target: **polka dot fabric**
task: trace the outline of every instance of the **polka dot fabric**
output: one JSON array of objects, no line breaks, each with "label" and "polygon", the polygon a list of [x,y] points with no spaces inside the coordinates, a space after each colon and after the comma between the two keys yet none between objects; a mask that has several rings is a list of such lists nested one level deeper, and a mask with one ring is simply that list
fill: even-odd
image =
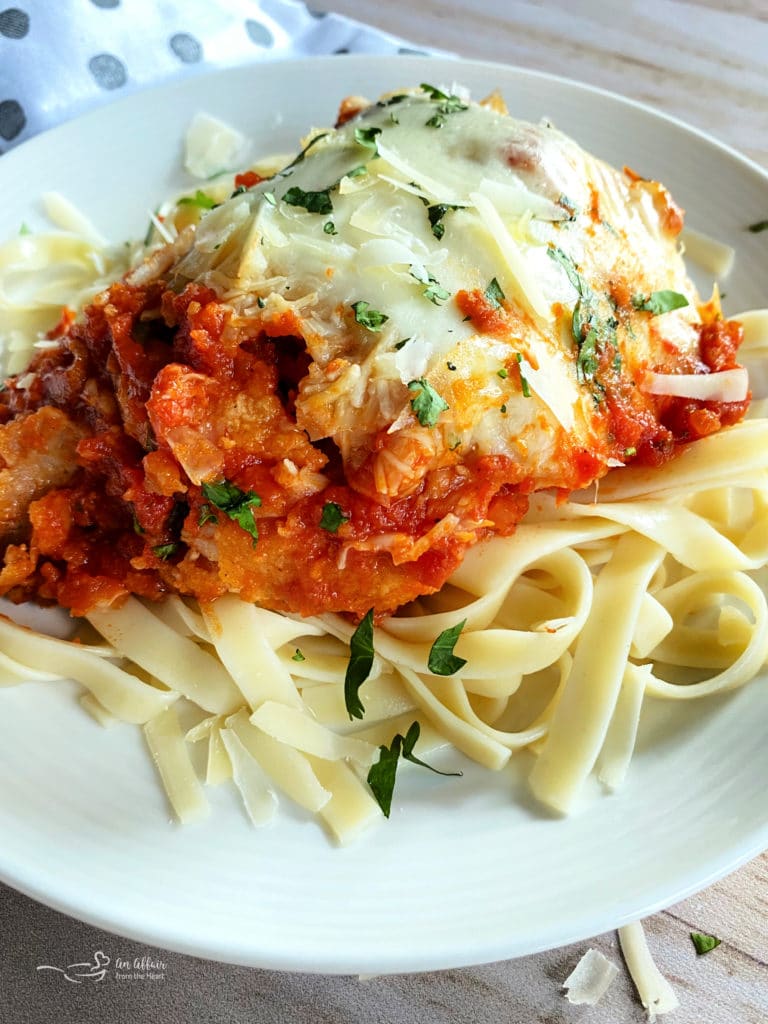
[{"label": "polka dot fabric", "polygon": [[391,54],[414,51],[404,41],[338,15],[311,10],[294,0],[69,0],[65,3],[48,0],[0,0],[0,154],[39,132],[101,103],[163,80],[256,61],[337,53]]}]

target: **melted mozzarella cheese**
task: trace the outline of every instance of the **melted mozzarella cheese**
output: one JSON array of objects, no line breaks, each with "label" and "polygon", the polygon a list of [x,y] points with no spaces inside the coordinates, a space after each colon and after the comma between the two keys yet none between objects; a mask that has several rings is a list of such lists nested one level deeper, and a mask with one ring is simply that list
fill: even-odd
[{"label": "melted mozzarella cheese", "polygon": [[[374,434],[424,429],[436,434],[434,465],[460,441],[462,453],[506,454],[536,474],[542,486],[559,484],[555,453],[567,443],[593,449],[603,427],[594,394],[579,372],[569,318],[580,296],[567,269],[550,257],[553,246],[567,254],[607,311],[615,276],[631,282],[633,293],[669,287],[695,297],[665,215],[664,190],[606,167],[548,124],[531,125],[470,102],[441,113],[441,103],[418,91],[378,103],[337,130],[314,134],[300,157],[274,177],[233,198],[203,218],[194,248],[177,268],[177,279],[229,284],[226,300],[252,311],[256,295],[265,324],[291,309],[312,361],[296,400],[297,422],[313,440],[332,437],[345,458],[370,450]],[[649,328],[647,314],[629,313],[617,339],[629,373],[663,365],[660,339]],[[494,278],[505,295],[501,322],[465,315],[456,293],[485,293]],[[426,379],[448,405],[436,425],[418,423],[408,383]],[[695,348],[694,305],[667,314],[665,339],[685,351]],[[413,450],[423,475],[431,467],[418,444]]]}]

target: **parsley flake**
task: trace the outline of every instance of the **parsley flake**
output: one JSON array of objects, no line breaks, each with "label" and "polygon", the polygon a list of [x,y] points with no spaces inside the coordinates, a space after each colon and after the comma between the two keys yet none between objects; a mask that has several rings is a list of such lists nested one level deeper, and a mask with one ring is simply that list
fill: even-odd
[{"label": "parsley flake", "polygon": [[548,254],[553,260],[561,265],[565,271],[570,282],[580,295],[584,294],[585,285],[572,259],[560,249],[556,247],[551,247],[547,249]]},{"label": "parsley flake", "polygon": [[284,193],[283,199],[287,204],[298,207],[302,207],[311,213],[327,214],[333,212],[333,206],[330,196],[330,188],[317,191],[305,191],[297,186],[293,186]]},{"label": "parsley flake", "polygon": [[[594,381],[597,389],[602,391],[602,385],[594,380],[599,366],[598,344],[601,349],[608,344],[616,347],[616,330],[618,323],[615,317],[600,315],[598,297],[578,271],[571,257],[555,246],[547,250],[550,257],[563,268],[570,282],[579,294],[579,298],[574,308],[572,318],[572,335],[577,348],[576,373],[578,382]],[[592,393],[596,402],[602,401],[600,395]]]},{"label": "parsley flake", "polygon": [[[244,492],[240,488],[225,480],[213,484],[203,483],[201,488],[204,496],[211,505],[223,512],[231,519],[236,522],[253,538],[254,547],[258,539],[258,527],[254,516],[253,509],[262,505],[260,497],[253,491]],[[211,519],[216,517],[208,511],[203,519],[203,510],[208,506],[203,506],[200,511],[199,525]]]},{"label": "parsley flake", "polygon": [[332,236],[338,234],[337,230],[333,221],[329,220],[324,224],[323,229],[324,233]]},{"label": "parsley flake", "polygon": [[466,660],[454,655],[454,647],[467,621],[465,618],[460,623],[441,632],[431,647],[428,659],[428,667],[430,672],[437,675],[446,676],[453,675],[466,664]]},{"label": "parsley flake", "polygon": [[428,94],[431,100],[438,102],[437,113],[426,121],[426,126],[440,128],[445,124],[446,116],[468,109],[468,104],[464,103],[458,95],[450,95],[437,88],[422,82],[421,89]]},{"label": "parsley flake", "polygon": [[768,230],[768,219],[759,221],[748,226],[748,231],[752,233],[760,233],[764,231]]},{"label": "parsley flake", "polygon": [[442,222],[448,212],[464,209],[465,207],[458,205],[442,203],[428,206],[427,213],[432,232],[435,238],[439,240],[443,237],[446,228]]},{"label": "parsley flake", "polygon": [[370,148],[374,157],[378,155],[376,136],[380,135],[382,130],[380,127],[372,126],[370,127],[357,127],[354,131],[354,137],[356,142],[363,147]]},{"label": "parsley flake", "polygon": [[423,296],[436,305],[440,305],[444,301],[450,298],[451,293],[440,285],[435,279],[430,277],[430,284],[424,289]]},{"label": "parsley flake", "polygon": [[649,311],[654,315],[658,315],[690,305],[688,299],[680,293],[670,290],[660,290],[647,295],[638,294],[632,297],[632,303],[635,309]]},{"label": "parsley flake", "polygon": [[426,286],[422,293],[424,297],[430,300],[433,304],[438,305],[450,297],[451,293],[440,285],[439,281],[424,268],[418,264],[412,264],[410,268],[409,272],[412,277],[420,283]]},{"label": "parsley flake", "polygon": [[[525,398],[530,398],[531,394],[529,382],[522,372],[522,354],[518,352],[516,355],[516,359],[519,365],[519,371],[522,393]],[[502,411],[506,412],[506,407],[502,407]]]},{"label": "parsley flake", "polygon": [[305,657],[300,649],[296,647],[295,652],[292,656],[291,660],[295,662],[300,663],[306,661],[306,657]]},{"label": "parsley flake", "polygon": [[370,303],[360,300],[351,305],[357,323],[373,333],[378,333],[389,319],[387,315],[370,308]]},{"label": "parsley flake", "polygon": [[295,159],[279,172],[280,177],[285,176],[296,166],[304,160],[307,153],[313,147],[323,138],[330,134],[329,132],[323,132],[313,137],[310,141],[300,152]]},{"label": "parsley flake", "polygon": [[161,560],[166,561],[176,553],[181,545],[177,542],[172,542],[170,543],[154,546],[153,546],[152,550]]},{"label": "parsley flake", "polygon": [[323,507],[319,525],[322,529],[335,534],[340,526],[349,521],[350,517],[345,515],[340,505],[334,502],[326,502]]},{"label": "parsley flake", "polygon": [[416,396],[411,400],[411,406],[419,421],[420,425],[431,428],[435,426],[441,413],[449,408],[446,402],[424,378],[409,382],[408,389],[417,392]]},{"label": "parsley flake", "polygon": [[397,351],[401,350],[411,339],[410,337],[406,337],[397,342],[394,346],[394,350]]},{"label": "parsley flake", "polygon": [[710,952],[721,944],[722,940],[713,936],[696,932],[691,932],[690,936],[698,956],[704,955]]},{"label": "parsley flake", "polygon": [[565,194],[561,193],[556,203],[569,213],[569,220],[574,221],[579,211],[578,205]]},{"label": "parsley flake", "polygon": [[218,204],[209,196],[201,190],[197,190],[193,197],[187,196],[180,198],[177,203],[178,206],[184,205],[193,206],[201,209],[210,210],[216,208]]},{"label": "parsley flake", "polygon": [[497,371],[497,376],[502,379],[508,378],[508,371],[505,367]]},{"label": "parsley flake", "polygon": [[202,526],[209,522],[218,523],[218,518],[208,503],[201,505],[198,516],[198,525]]},{"label": "parsley flake", "polygon": [[344,692],[345,703],[350,719],[356,718],[360,719],[364,718],[365,710],[359,697],[359,690],[370,674],[373,664],[374,657],[373,636],[373,607],[366,614],[355,630],[350,640],[350,659],[345,673]]},{"label": "parsley flake", "polygon": [[431,766],[416,756],[413,751],[420,734],[420,724],[415,720],[408,729],[405,736],[396,733],[389,747],[382,745],[379,749],[379,760],[371,766],[367,778],[368,783],[382,811],[388,819],[390,815],[398,762],[401,756],[412,763],[444,776],[461,776],[463,772],[443,772]]},{"label": "parsley flake", "polygon": [[496,309],[501,308],[501,302],[505,299],[505,295],[499,284],[497,279],[493,277],[484,292],[485,298],[492,308]]}]

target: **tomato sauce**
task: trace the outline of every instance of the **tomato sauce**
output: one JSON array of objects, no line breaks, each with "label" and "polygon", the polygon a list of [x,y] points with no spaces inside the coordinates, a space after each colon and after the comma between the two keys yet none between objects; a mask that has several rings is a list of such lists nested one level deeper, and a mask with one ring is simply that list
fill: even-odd
[{"label": "tomato sauce", "polygon": [[[28,504],[29,529],[6,548],[0,591],[15,598],[54,601],[80,616],[92,608],[116,604],[132,593],[154,601],[173,591],[208,601],[230,591],[271,608],[309,614],[338,610],[360,618],[372,605],[380,615],[440,587],[460,563],[467,548],[488,535],[513,533],[537,484],[511,458],[447,452],[408,492],[388,500],[375,489],[374,458],[389,443],[385,432],[363,462],[345,472],[339,451],[329,439],[313,442],[296,421],[295,399],[310,362],[293,313],[279,313],[250,333],[232,324],[232,314],[211,289],[190,283],[179,295],[158,283],[136,288],[120,281],[95,300],[78,324],[66,312],[54,333],[61,335],[60,348],[39,353],[22,388],[12,379],[0,398],[0,419],[6,422],[51,406],[72,426],[74,458],[62,481]],[[747,403],[709,403],[650,397],[607,365],[601,370],[612,451],[653,465],[669,458],[678,442],[702,436],[742,417]],[[715,371],[732,367],[741,337],[738,326],[717,320],[701,328],[701,367]],[[459,307],[483,333],[509,334],[511,314],[477,290],[456,293]],[[604,460],[576,445],[563,453],[574,488],[587,485],[604,471]],[[341,520],[331,530],[320,526],[327,504],[337,505]],[[226,485],[223,497],[208,485]]]}]

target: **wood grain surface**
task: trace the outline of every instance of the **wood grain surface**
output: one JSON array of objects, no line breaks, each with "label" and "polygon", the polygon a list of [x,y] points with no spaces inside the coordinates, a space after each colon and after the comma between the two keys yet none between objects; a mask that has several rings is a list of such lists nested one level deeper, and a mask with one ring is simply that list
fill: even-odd
[{"label": "wood grain surface", "polygon": [[[647,1019],[623,967],[615,933],[524,959],[463,970],[368,980],[279,974],[213,964],[140,946],[55,914],[29,899],[0,886],[0,1021],[16,1024],[39,1021],[114,1024],[124,1021],[253,1022],[397,1022],[502,1022],[512,1024],[629,1024]],[[642,2],[477,0],[309,0],[312,7],[348,15],[420,45],[561,74],[639,99],[708,131],[768,167],[768,0],[696,0],[646,0]],[[764,1024],[768,1019],[768,853],[717,884],[645,922],[651,951],[680,998],[680,1007],[669,1019],[672,1024]],[[103,986],[98,995],[41,979],[32,1001],[23,982],[40,962],[57,963],[101,948],[114,955],[161,958],[168,964],[163,985]],[[620,975],[597,1007],[573,1007],[563,998],[561,983],[590,944],[621,966]],[[723,944],[705,957],[697,957],[688,935],[692,930],[718,935]]]}]

